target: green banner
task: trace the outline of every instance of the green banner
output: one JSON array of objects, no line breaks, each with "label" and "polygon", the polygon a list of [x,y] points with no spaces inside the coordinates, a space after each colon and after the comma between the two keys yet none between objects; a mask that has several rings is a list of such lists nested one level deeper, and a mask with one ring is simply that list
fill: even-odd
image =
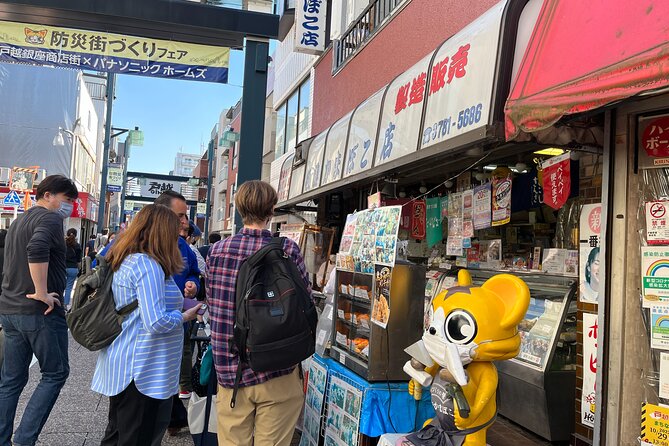
[{"label": "green banner", "polygon": [[434,198],[427,198],[426,203],[427,208],[426,215],[426,237],[429,249],[442,241],[442,229],[441,206],[441,197],[436,197]]}]

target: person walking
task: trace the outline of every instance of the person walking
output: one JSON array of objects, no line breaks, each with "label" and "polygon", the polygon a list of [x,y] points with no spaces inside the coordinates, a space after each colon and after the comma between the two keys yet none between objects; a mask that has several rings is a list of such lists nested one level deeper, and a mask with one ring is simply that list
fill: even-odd
[{"label": "person walking", "polygon": [[64,294],[64,301],[65,309],[68,310],[70,305],[71,292],[75,281],[80,270],[82,258],[82,248],[76,240],[77,238],[77,230],[73,228],[69,228],[65,239],[66,243],[66,286]]},{"label": "person walking", "polygon": [[132,224],[115,242],[105,257],[113,271],[112,291],[117,310],[137,300],[139,308],[126,317],[121,334],[99,354],[93,379],[92,390],[109,397],[109,420],[101,446],[144,446],[160,442],[167,428],[173,395],[177,393],[183,340],[183,323],[195,319],[199,305],[182,313],[183,295],[172,277],[183,269],[183,261],[178,247],[179,219],[169,208],[155,204],[144,207],[135,217]]},{"label": "person walking", "polygon": [[84,255],[90,257],[92,261],[93,259],[94,261],[96,253],[95,248],[96,240],[96,236],[95,234],[91,234],[90,238],[86,244],[85,248],[85,252]]},{"label": "person walking", "polygon": [[[5,246],[5,267],[0,298],[0,321],[4,334],[4,359],[0,376],[0,446],[31,446],[35,444],[69,374],[68,345],[68,335],[63,306],[63,295],[66,285],[66,247],[63,231],[63,220],[70,216],[79,191],[71,180],[61,175],[53,175],[45,178],[39,185],[36,192],[36,205],[20,215],[8,230]],[[38,359],[41,379],[30,398],[18,427],[12,436],[19,397],[28,381],[30,364],[33,354]]]},{"label": "person walking", "polygon": [[203,246],[198,248],[199,251],[202,257],[206,260],[208,257],[211,247],[222,239],[221,235],[217,233],[210,233],[208,239],[209,244]]},{"label": "person walking", "polygon": [[[267,228],[277,201],[276,191],[268,183],[260,181],[249,181],[242,184],[235,195],[235,206],[242,218],[244,226],[239,233],[211,247],[207,263],[207,294],[210,307],[213,354],[218,383],[217,402],[217,432],[219,445],[289,446],[304,401],[303,386],[297,367],[272,372],[258,373],[244,365],[234,408],[230,407],[240,356],[230,348],[235,319],[236,303],[235,292],[238,272],[244,260],[272,241],[272,234]],[[296,265],[310,294],[311,286],[298,244],[286,238],[283,245],[285,254],[291,258]]]}]

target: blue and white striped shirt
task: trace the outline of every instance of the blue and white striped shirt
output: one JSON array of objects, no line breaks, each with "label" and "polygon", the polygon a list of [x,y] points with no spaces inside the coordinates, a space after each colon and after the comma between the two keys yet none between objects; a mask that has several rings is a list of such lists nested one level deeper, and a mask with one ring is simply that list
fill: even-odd
[{"label": "blue and white striped shirt", "polygon": [[92,390],[107,396],[119,395],[134,379],[137,389],[144,395],[158,399],[166,399],[178,393],[178,384],[183,345],[183,319],[180,311],[183,306],[183,297],[172,277],[166,278],[160,264],[146,254],[132,254],[124,260],[119,270],[114,273],[112,288],[117,310],[137,299],[139,308],[124,319],[122,332],[110,346],[100,351],[93,379]]}]

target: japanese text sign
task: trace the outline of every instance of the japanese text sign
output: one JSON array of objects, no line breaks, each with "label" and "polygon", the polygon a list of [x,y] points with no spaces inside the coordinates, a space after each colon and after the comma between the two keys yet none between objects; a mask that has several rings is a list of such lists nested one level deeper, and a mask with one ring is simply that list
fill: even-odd
[{"label": "japanese text sign", "polygon": [[428,248],[432,248],[443,239],[441,210],[441,197],[435,197],[426,199],[427,210],[426,219]]},{"label": "japanese text sign", "polygon": [[669,302],[669,247],[656,247],[641,247],[641,268],[643,299],[643,307],[648,308],[652,303],[663,302]]},{"label": "japanese text sign", "polygon": [[427,75],[432,54],[430,54],[399,76],[391,83],[387,90],[383,105],[376,151],[376,158],[375,165],[380,165],[417,151],[421,120],[427,84]]},{"label": "japanese text sign", "polygon": [[603,272],[603,257],[600,252],[602,240],[602,207],[601,203],[584,205],[581,209],[579,231],[579,261],[580,269],[579,273],[580,277],[579,299],[581,302],[594,303],[598,303],[599,292],[604,289],[605,276]]},{"label": "japanese text sign", "polygon": [[543,179],[544,203],[554,209],[560,209],[568,200],[571,190],[570,157],[570,153],[565,154],[553,157],[542,163]]},{"label": "japanese text sign", "polygon": [[581,400],[581,419],[583,424],[592,427],[594,426],[595,416],[596,375],[597,369],[598,315],[589,313],[583,313],[583,382]]},{"label": "japanese text sign", "polygon": [[295,30],[296,34],[295,39],[295,51],[305,53],[314,54],[318,54],[324,51],[326,40],[327,0],[296,0],[295,8],[296,12]]},{"label": "japanese text sign", "polygon": [[146,184],[141,184],[140,189],[140,195],[143,197],[153,198],[157,198],[159,195],[168,190],[172,190],[176,192],[181,192],[181,183],[179,182],[158,180],[156,179],[150,179],[146,181]]},{"label": "japanese text sign", "polygon": [[443,44],[436,54],[429,73],[429,84],[427,96],[427,105],[421,142],[422,149],[439,143],[488,124],[495,72],[495,64],[490,62],[497,58],[499,44],[500,28],[505,2],[500,2]]},{"label": "japanese text sign", "polygon": [[107,190],[110,192],[119,192],[122,190],[123,180],[123,169],[119,167],[110,166],[108,167],[107,184]]},{"label": "japanese text sign", "polygon": [[278,202],[282,202],[288,200],[289,196],[291,179],[292,174],[292,170],[294,158],[294,153],[287,156],[283,162],[280,172],[280,177],[277,190],[278,198]]},{"label": "japanese text sign", "polygon": [[373,95],[359,106],[354,112],[351,121],[346,153],[343,176],[344,178],[361,172],[366,170],[371,169],[374,156],[374,149],[376,145],[378,124],[385,88]]},{"label": "japanese text sign", "polygon": [[329,184],[342,178],[347,135],[350,121],[352,113],[349,113],[333,125],[328,133],[324,160],[323,165],[321,185]]},{"label": "japanese text sign", "polygon": [[423,200],[417,200],[410,204],[411,208],[411,221],[410,238],[413,239],[420,240],[425,239],[426,235],[426,202]]},{"label": "japanese text sign", "polygon": [[511,204],[512,182],[511,177],[505,178],[493,178],[492,183],[492,226],[499,226],[507,224],[510,222],[511,212]]},{"label": "japanese text sign", "polygon": [[659,406],[643,402],[641,416],[641,429],[640,442],[642,446],[656,445],[661,446],[669,446],[669,408]]},{"label": "japanese text sign", "polygon": [[131,74],[155,77],[226,83],[228,76],[229,48],[217,47],[138,37],[42,25],[11,22],[1,22],[2,32],[0,36],[0,61],[27,63],[35,65],[52,65],[69,68],[93,70],[121,74]]},{"label": "japanese text sign", "polygon": [[669,245],[669,202],[661,201],[657,201],[655,202],[649,202],[645,203],[646,219],[646,233],[647,243],[650,245]]},{"label": "japanese text sign", "polygon": [[661,116],[645,117],[639,118],[638,129],[639,140],[638,143],[638,162],[640,168],[660,168],[669,166],[669,115],[663,115]]},{"label": "japanese text sign", "polygon": [[304,182],[303,192],[307,192],[314,189],[318,188],[320,184],[326,140],[328,132],[324,131],[315,138],[309,147],[307,158],[306,168]]}]

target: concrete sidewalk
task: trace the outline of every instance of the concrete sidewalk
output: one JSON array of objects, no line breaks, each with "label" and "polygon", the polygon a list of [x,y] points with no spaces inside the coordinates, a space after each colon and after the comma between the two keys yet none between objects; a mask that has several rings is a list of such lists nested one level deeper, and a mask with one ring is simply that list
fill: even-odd
[{"label": "concrete sidewalk", "polygon": [[[108,409],[108,398],[92,392],[90,387],[97,357],[97,353],[90,352],[79,345],[70,337],[69,351],[70,369],[70,376],[45,426],[39,439],[38,445],[61,446],[98,446],[103,435],[107,423]],[[35,364],[30,371],[30,379],[19,402],[15,425],[17,426],[29,397],[40,379],[39,365]],[[162,444],[166,446],[193,446],[193,442],[186,428],[178,436],[172,437],[166,435]]]}]

